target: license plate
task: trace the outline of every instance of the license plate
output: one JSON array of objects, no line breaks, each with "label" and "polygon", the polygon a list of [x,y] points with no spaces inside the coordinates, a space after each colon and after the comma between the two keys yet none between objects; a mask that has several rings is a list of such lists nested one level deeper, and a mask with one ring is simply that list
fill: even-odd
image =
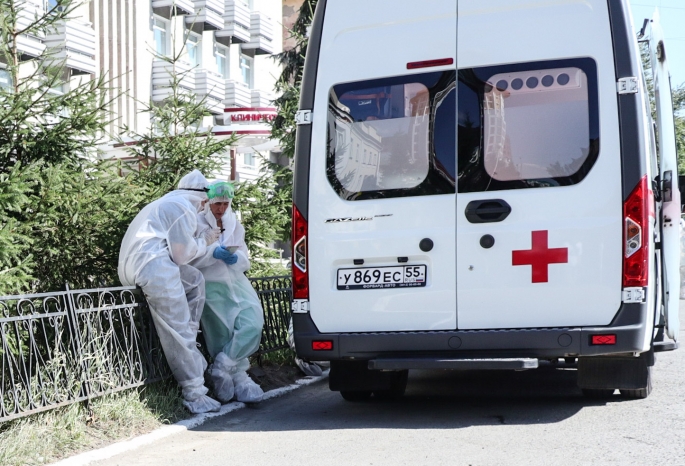
[{"label": "license plate", "polygon": [[370,267],[362,268],[337,269],[337,290],[372,289],[412,287],[422,287],[426,286],[426,265],[407,265],[403,266]]}]

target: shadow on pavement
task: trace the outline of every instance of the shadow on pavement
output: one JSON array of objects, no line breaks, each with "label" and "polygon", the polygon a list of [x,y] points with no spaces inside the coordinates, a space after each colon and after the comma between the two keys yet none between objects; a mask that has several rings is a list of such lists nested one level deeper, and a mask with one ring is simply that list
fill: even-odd
[{"label": "shadow on pavement", "polygon": [[363,402],[346,402],[338,392],[329,392],[326,380],[287,395],[211,421],[195,430],[208,432],[229,431],[234,432],[357,429],[455,429],[486,425],[516,425],[556,423],[573,416],[586,407],[626,401],[617,393],[610,398],[598,400],[584,398],[581,391],[576,385],[576,370],[568,367],[544,366],[536,370],[518,372],[504,371],[411,371],[405,397],[395,401],[370,400]]}]

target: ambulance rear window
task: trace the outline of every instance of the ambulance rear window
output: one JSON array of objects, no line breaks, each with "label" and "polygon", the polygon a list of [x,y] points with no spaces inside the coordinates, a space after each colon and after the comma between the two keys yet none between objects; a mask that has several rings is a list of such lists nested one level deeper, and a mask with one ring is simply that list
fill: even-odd
[{"label": "ambulance rear window", "polygon": [[458,186],[459,192],[470,192],[569,185],[580,182],[589,172],[599,155],[599,136],[596,65],[592,59],[576,59],[459,70],[459,161]]},{"label": "ambulance rear window", "polygon": [[455,192],[455,95],[456,72],[437,72],[337,85],[332,88],[329,101],[327,175],[331,184],[343,199],[351,200],[451,193]]}]

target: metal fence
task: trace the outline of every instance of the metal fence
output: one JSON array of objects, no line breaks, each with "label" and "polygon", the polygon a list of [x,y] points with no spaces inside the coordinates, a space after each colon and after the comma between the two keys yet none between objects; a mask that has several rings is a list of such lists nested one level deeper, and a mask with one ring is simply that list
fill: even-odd
[{"label": "metal fence", "polygon": [[291,316],[292,286],[291,278],[287,276],[252,278],[250,280],[260,299],[264,312],[265,321],[259,351],[255,354],[260,355],[274,351],[288,348],[287,337],[287,332]]},{"label": "metal fence", "polygon": [[[159,343],[146,302],[140,290],[134,287],[116,287],[103,289],[82,290],[0,297],[0,422],[9,420],[161,380],[171,375]],[[287,348],[286,336],[290,314],[291,289],[289,277],[266,277],[250,279],[259,296],[265,311],[265,322],[259,354]]]}]

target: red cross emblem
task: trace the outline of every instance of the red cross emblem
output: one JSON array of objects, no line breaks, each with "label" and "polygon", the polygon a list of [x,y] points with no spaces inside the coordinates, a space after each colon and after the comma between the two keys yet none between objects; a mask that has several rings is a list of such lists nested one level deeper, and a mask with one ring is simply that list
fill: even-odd
[{"label": "red cross emblem", "polygon": [[532,283],[539,283],[548,282],[548,268],[549,264],[558,263],[568,263],[568,248],[548,248],[548,230],[541,231],[532,231],[532,248],[529,250],[516,250],[512,251],[512,266],[527,265],[532,265]]}]

